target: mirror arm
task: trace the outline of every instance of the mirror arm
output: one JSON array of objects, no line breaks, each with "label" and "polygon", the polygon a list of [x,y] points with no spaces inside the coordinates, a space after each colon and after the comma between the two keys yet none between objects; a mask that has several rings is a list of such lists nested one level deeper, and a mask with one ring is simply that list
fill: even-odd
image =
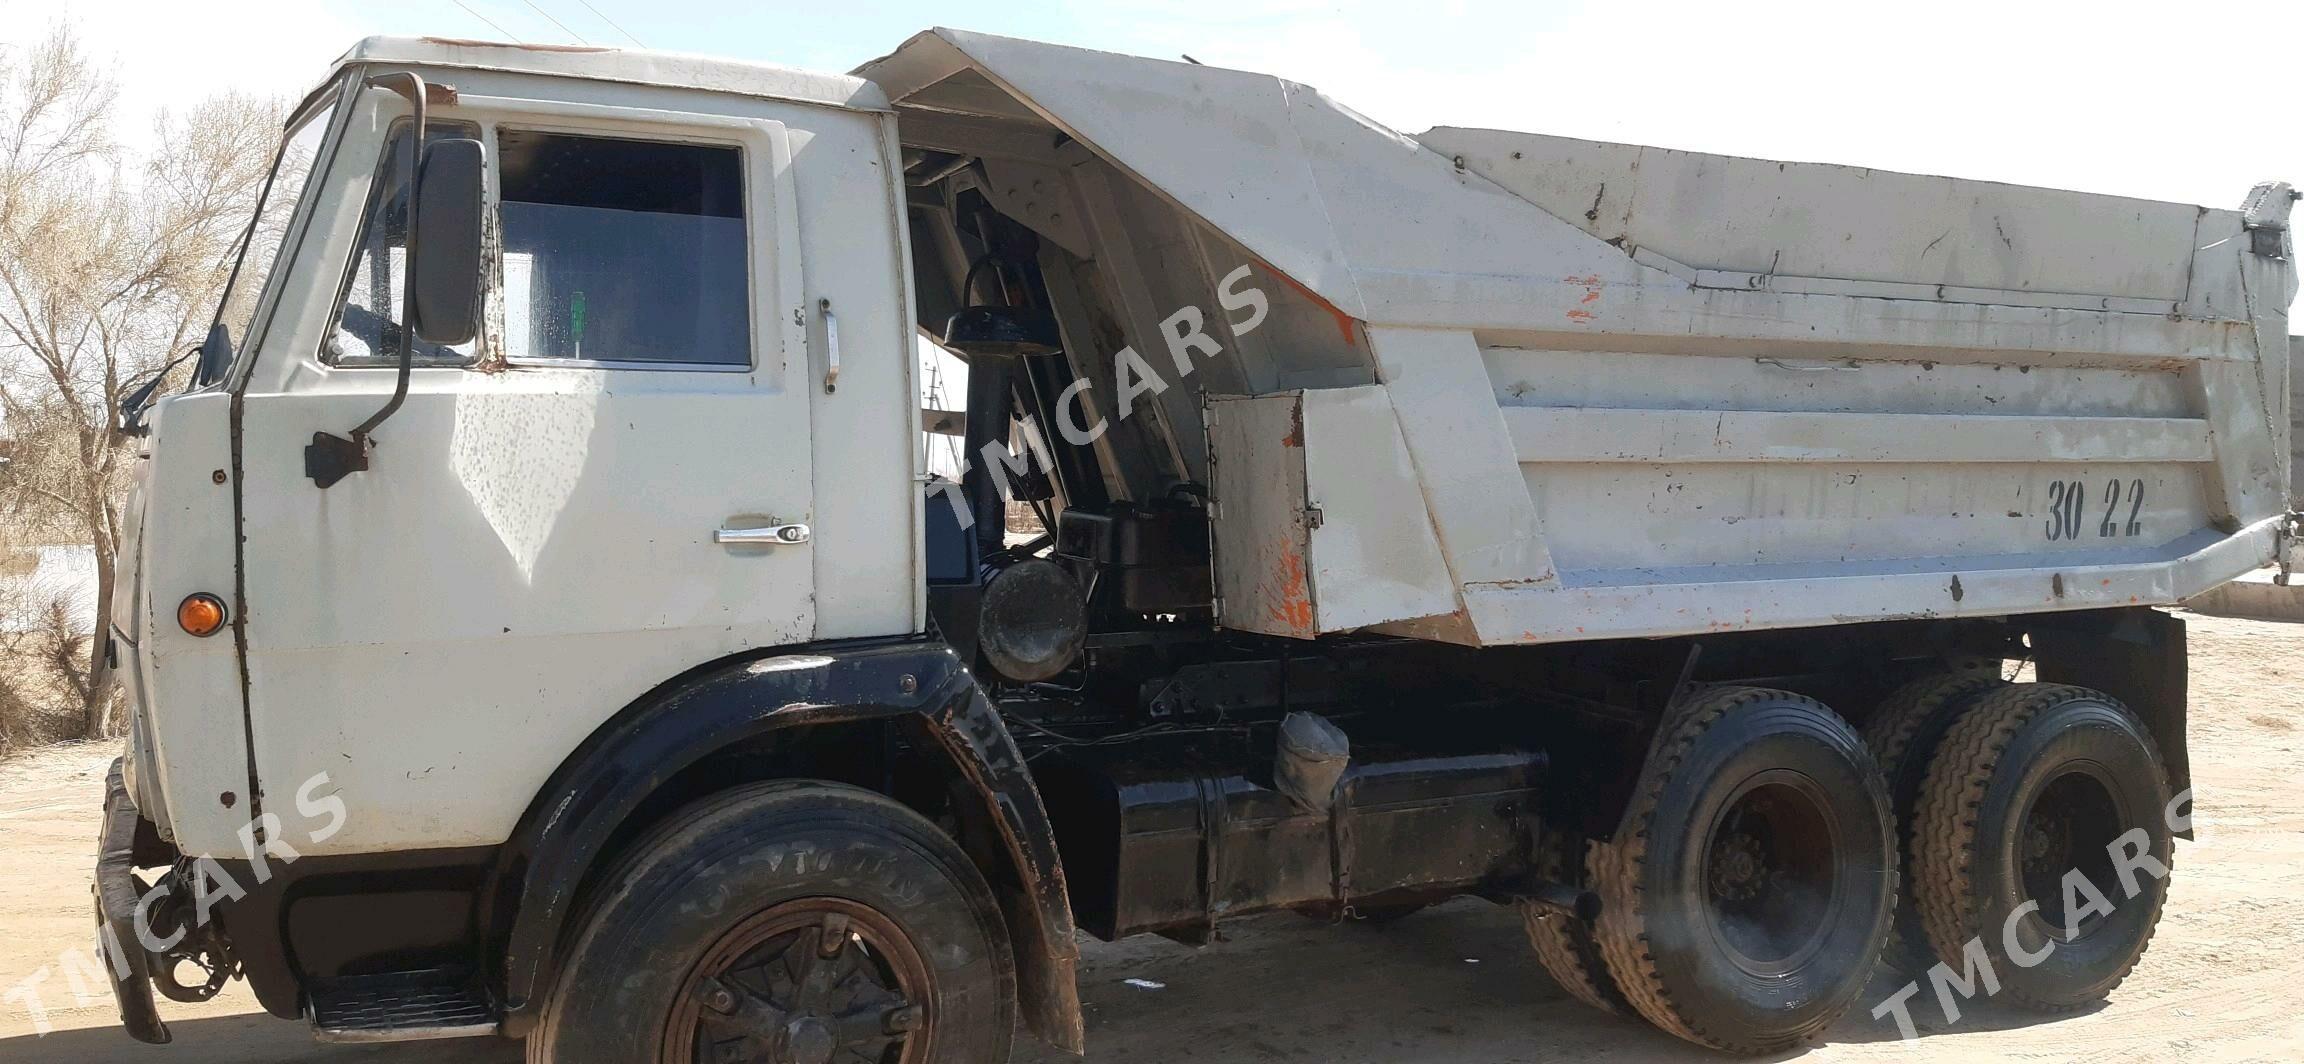
[{"label": "mirror arm", "polygon": [[411,72],[393,72],[370,77],[367,84],[392,90],[409,100],[412,110],[412,133],[408,147],[406,176],[408,192],[405,222],[406,236],[403,254],[403,285],[397,375],[394,392],[385,405],[351,432],[353,439],[365,447],[368,433],[397,411],[405,399],[409,387],[413,358],[418,220],[421,205],[419,192],[421,163],[427,130],[427,90],[422,78]]},{"label": "mirror arm", "polygon": [[305,451],[306,472],[320,489],[326,489],[350,473],[367,470],[370,433],[402,407],[410,386],[414,347],[414,311],[416,287],[416,251],[420,172],[427,130],[427,86],[416,73],[401,71],[370,76],[365,85],[392,91],[408,100],[412,109],[412,129],[407,149],[404,263],[396,380],[393,394],[383,406],[350,432],[348,438],[317,431]]}]

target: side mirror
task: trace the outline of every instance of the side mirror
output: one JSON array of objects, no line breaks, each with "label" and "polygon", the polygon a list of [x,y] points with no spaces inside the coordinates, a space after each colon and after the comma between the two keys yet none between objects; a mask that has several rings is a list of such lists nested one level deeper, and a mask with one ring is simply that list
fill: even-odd
[{"label": "side mirror", "polygon": [[432,344],[451,345],[469,341],[477,334],[481,293],[484,148],[479,140],[459,138],[434,141],[425,148],[413,200],[419,204],[410,245],[409,323],[416,336]]},{"label": "side mirror", "polygon": [[220,319],[213,322],[203,344],[198,347],[193,381],[196,385],[211,383],[220,379],[226,367],[230,364],[233,354],[230,333]]},{"label": "side mirror", "polygon": [[392,395],[383,406],[343,437],[317,431],[304,453],[306,472],[319,489],[326,489],[352,473],[369,469],[370,433],[402,407],[409,390],[415,338],[446,346],[471,340],[477,334],[481,261],[483,146],[472,138],[445,139],[425,145],[429,89],[419,75],[404,70],[371,76],[365,84],[395,92],[410,103],[413,134],[405,156],[417,162],[407,202],[413,225],[408,237],[404,295],[407,323],[398,336],[398,370]]}]

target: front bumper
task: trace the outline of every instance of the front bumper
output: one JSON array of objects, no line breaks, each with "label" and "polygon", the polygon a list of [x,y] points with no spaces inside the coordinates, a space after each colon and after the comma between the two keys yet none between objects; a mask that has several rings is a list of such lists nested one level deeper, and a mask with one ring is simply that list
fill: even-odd
[{"label": "front bumper", "polygon": [[98,951],[113,977],[112,988],[125,1031],[139,1042],[163,1045],[173,1037],[157,1013],[149,957],[136,930],[140,886],[134,875],[139,815],[126,790],[122,762],[116,759],[107,775],[100,843],[92,890],[95,902]]}]

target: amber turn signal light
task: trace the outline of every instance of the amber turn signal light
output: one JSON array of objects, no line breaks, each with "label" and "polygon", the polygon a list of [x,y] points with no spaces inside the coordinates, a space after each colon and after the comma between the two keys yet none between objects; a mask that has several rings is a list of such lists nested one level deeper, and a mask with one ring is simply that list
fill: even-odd
[{"label": "amber turn signal light", "polygon": [[227,610],[221,599],[210,593],[196,593],[186,597],[179,605],[176,617],[184,631],[196,637],[210,636],[222,629],[227,618]]}]

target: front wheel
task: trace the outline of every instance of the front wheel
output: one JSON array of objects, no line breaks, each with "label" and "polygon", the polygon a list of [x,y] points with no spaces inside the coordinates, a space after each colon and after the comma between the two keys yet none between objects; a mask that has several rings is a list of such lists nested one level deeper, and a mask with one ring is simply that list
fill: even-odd
[{"label": "front wheel", "polygon": [[1821,1032],[1852,1004],[1875,966],[1890,928],[1897,876],[1889,803],[1878,770],[1853,730],[1826,707],[1801,695],[1752,688],[1722,687],[1703,692],[1680,706],[1666,722],[1617,837],[1590,855],[1592,880],[1604,900],[1596,937],[1616,984],[1634,1009],[1662,1030],[1697,1043],[1740,1054],[1777,1053]]},{"label": "front wheel", "polygon": [[530,1064],[654,1061],[658,1064],[819,1064],[860,1061],[876,1064],[966,1064],[1007,1059],[1016,1013],[1013,965],[998,907],[980,874],[951,840],[918,814],[877,794],[837,784],[795,781],[745,786],[699,803],[650,836],[611,875],[574,944],[527,1050]]}]

